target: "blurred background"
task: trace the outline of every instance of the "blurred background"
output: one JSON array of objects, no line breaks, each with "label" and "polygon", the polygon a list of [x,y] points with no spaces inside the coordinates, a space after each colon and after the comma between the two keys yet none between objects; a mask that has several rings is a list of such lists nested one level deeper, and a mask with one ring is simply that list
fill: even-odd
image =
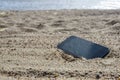
[{"label": "blurred background", "polygon": [[0,0],[0,10],[44,10],[59,9],[120,9],[120,0]]}]

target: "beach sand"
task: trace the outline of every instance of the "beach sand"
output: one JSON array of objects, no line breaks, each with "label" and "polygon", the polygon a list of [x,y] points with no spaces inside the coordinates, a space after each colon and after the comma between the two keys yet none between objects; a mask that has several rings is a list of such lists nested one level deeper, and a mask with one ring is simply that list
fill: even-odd
[{"label": "beach sand", "polygon": [[[48,11],[44,10],[45,11],[0,11],[0,80],[82,80],[94,80],[98,79],[103,80],[113,79],[115,80],[119,79],[120,75],[120,10],[61,10],[55,11],[57,10],[52,10]],[[102,59],[99,58],[88,60],[81,58],[75,58],[69,55],[65,54],[61,50],[57,49],[57,45],[71,35],[77,36],[87,40],[89,40],[98,44],[100,44],[109,48],[111,53],[104,58]]]}]

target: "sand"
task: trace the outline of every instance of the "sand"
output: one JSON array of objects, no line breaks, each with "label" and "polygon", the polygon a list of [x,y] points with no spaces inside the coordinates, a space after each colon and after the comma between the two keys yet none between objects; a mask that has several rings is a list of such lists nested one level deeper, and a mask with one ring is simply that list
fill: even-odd
[{"label": "sand", "polygon": [[[50,11],[0,11],[0,80],[82,80],[94,80],[98,79],[103,80],[113,79],[115,80],[119,79],[120,75],[120,10],[61,10],[55,11],[57,10],[52,10]],[[99,58],[88,60],[81,58],[75,58],[71,56],[66,54],[62,51],[56,48],[57,44],[61,42],[71,35],[77,36],[87,40],[89,40],[98,44],[100,44],[109,48],[110,49],[110,53],[109,55],[102,59]]]}]

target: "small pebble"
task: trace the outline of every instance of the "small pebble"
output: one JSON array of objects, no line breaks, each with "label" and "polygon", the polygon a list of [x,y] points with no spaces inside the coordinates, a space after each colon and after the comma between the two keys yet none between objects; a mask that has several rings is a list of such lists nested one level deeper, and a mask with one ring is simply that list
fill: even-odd
[{"label": "small pebble", "polygon": [[88,73],[85,73],[85,75],[88,75]]},{"label": "small pebble", "polygon": [[100,79],[100,75],[98,74],[96,74],[96,79]]},{"label": "small pebble", "polygon": [[100,74],[102,74],[101,70],[99,73]]}]

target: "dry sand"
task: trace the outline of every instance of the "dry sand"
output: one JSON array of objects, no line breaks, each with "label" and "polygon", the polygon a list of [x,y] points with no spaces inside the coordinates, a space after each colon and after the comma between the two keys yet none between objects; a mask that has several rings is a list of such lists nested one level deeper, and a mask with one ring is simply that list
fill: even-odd
[{"label": "dry sand", "polygon": [[[120,10],[101,10],[103,11],[97,10],[62,10],[56,11],[52,10],[54,11],[0,11],[0,80],[82,80],[80,79],[87,80],[97,80],[95,79],[106,80],[111,79],[115,80],[119,79],[120,75]],[[79,58],[73,58],[72,56],[64,54],[62,51],[57,49],[56,47],[58,43],[59,43],[71,35],[74,35],[91,41],[102,45],[110,48],[110,52],[111,51],[109,55],[103,59],[95,59],[87,60]]]}]

